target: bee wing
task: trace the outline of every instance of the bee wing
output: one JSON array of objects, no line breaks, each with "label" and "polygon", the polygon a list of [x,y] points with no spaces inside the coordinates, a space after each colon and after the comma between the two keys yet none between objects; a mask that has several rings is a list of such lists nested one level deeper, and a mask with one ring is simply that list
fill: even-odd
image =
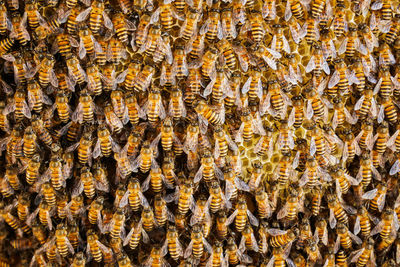
[{"label": "bee wing", "polygon": [[193,244],[193,240],[192,239],[188,246],[185,250],[184,254],[184,258],[188,258],[192,253]]},{"label": "bee wing", "polygon": [[27,105],[26,101],[23,101],[22,113],[26,116],[24,117],[26,117],[30,119],[31,117],[31,112],[28,105]]},{"label": "bee wing", "polygon": [[106,12],[103,12],[102,14],[104,21],[104,23],[105,27],[111,30],[113,29],[113,24],[109,17],[108,16]]},{"label": "bee wing", "polygon": [[245,83],[244,84],[241,91],[243,95],[244,94],[245,94],[249,91],[251,82],[252,81],[252,77],[250,75],[249,77]]},{"label": "bee wing", "polygon": [[283,219],[285,217],[286,217],[288,210],[288,208],[286,204],[282,209],[278,212],[277,217],[278,220]]},{"label": "bee wing", "polygon": [[247,213],[250,223],[257,227],[258,227],[259,223],[258,219],[248,210],[247,209]]},{"label": "bee wing", "polygon": [[238,212],[237,208],[227,219],[226,221],[226,225],[230,225],[234,220],[238,213]]},{"label": "bee wing", "polygon": [[290,1],[287,1],[285,9],[285,12],[284,17],[287,22],[290,18],[291,18],[292,14],[291,8]]},{"label": "bee wing", "polygon": [[316,65],[315,62],[315,58],[316,57],[312,56],[309,61],[307,65],[305,71],[306,69],[306,73],[308,73],[315,69]]},{"label": "bee wing", "polygon": [[335,71],[330,79],[328,84],[328,88],[332,88],[339,82],[340,78],[339,72],[336,69]]},{"label": "bee wing", "polygon": [[82,182],[80,180],[76,185],[71,194],[71,196],[76,196],[80,195],[83,191],[84,187]]},{"label": "bee wing", "polygon": [[357,236],[355,235],[350,231],[348,231],[348,233],[350,237],[355,243],[359,245],[362,244],[362,240]]},{"label": "bee wing", "polygon": [[338,50],[338,54],[341,55],[346,52],[347,45],[348,41],[348,37],[347,37],[345,38],[344,38]]},{"label": "bee wing", "polygon": [[224,38],[224,35],[221,23],[218,19],[217,28],[217,38],[220,40]]},{"label": "bee wing", "polygon": [[373,189],[367,192],[362,195],[362,198],[365,199],[371,200],[371,199],[375,198],[376,194],[377,196],[378,190],[376,187],[375,189]]},{"label": "bee wing", "polygon": [[78,15],[76,18],[76,21],[79,22],[86,20],[86,19],[90,13],[92,9],[92,7],[89,7],[83,11],[79,14]]},{"label": "bee wing", "polygon": [[329,222],[331,229],[334,229],[336,225],[337,220],[336,219],[335,217],[332,209],[330,209]]}]

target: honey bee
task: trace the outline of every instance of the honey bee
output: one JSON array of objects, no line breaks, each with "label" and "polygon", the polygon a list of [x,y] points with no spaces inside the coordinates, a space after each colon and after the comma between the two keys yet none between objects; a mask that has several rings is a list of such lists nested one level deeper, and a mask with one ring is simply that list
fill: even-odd
[{"label": "honey bee", "polygon": [[339,248],[339,246],[342,246],[346,250],[351,248],[353,244],[353,240],[356,244],[360,245],[362,242],[360,238],[351,233],[344,223],[338,223],[337,227],[336,228],[337,235],[337,239],[335,243],[335,251],[337,252]]},{"label": "honey bee", "polygon": [[86,74],[82,68],[79,63],[79,60],[73,55],[66,59],[66,62],[68,70],[69,77],[72,79],[73,83],[77,82],[79,84],[83,84],[87,79],[87,78]]},{"label": "honey bee", "polygon": [[196,259],[200,259],[200,258],[204,251],[204,247],[210,254],[212,252],[212,248],[211,246],[206,240],[203,236],[203,234],[199,225],[194,225],[192,229],[191,236],[191,241],[188,246],[185,250],[184,254],[184,258],[188,258],[191,254]]},{"label": "honey bee", "polygon": [[142,238],[144,243],[149,243],[149,238],[145,230],[143,229],[142,224],[142,220],[135,222],[132,223],[132,228],[131,230],[126,237],[123,244],[124,246],[128,244],[131,249],[135,249],[138,246],[141,239]]},{"label": "honey bee", "polygon": [[261,121],[260,115],[257,111],[254,118],[253,116],[247,108],[246,110],[242,112],[242,123],[235,137],[235,141],[238,143],[242,143],[244,141],[248,142],[252,139],[254,134],[266,135],[266,134]]},{"label": "honey bee", "polygon": [[238,201],[236,209],[229,217],[226,222],[228,225],[232,223],[235,218],[235,226],[238,232],[242,232],[247,222],[255,226],[256,226],[260,225],[257,219],[247,208],[247,203],[245,198],[244,197],[240,197]]},{"label": "honey bee", "polygon": [[259,250],[259,249],[256,239],[254,235],[253,230],[249,224],[248,223],[242,233],[242,237],[240,242],[239,249],[241,251],[245,251],[246,249],[255,251],[256,252],[260,251]]},{"label": "honey bee", "polygon": [[178,119],[182,117],[186,117],[186,109],[183,100],[182,95],[182,91],[176,88],[171,92],[171,99],[169,105],[169,112],[171,116],[175,119]]},{"label": "honey bee", "polygon": [[216,62],[218,57],[219,52],[216,48],[212,47],[210,47],[204,54],[202,58],[201,73],[204,77],[211,77],[212,75],[213,70],[214,72]]},{"label": "honey bee", "polygon": [[277,217],[279,220],[284,218],[289,221],[291,221],[297,218],[297,213],[303,209],[303,205],[304,197],[302,192],[298,192],[296,189],[292,188],[291,190],[290,188],[289,194],[287,198],[287,201],[282,209],[278,212]]},{"label": "honey bee", "polygon": [[183,256],[183,249],[181,243],[180,244],[178,233],[176,227],[172,225],[169,225],[167,231],[166,239],[162,249],[164,249],[167,247],[170,254],[172,258],[176,261],[180,258],[179,257]]},{"label": "honey bee", "polygon": [[193,35],[196,35],[198,31],[197,29],[198,25],[197,25],[200,18],[200,12],[196,9],[190,8],[186,18],[183,24],[179,35],[183,40],[187,41],[193,37]]},{"label": "honey bee", "polygon": [[315,44],[312,51],[312,55],[305,69],[306,72],[308,73],[312,71],[317,76],[321,75],[323,70],[328,76],[330,73],[330,69],[328,64],[323,54],[323,50],[321,46]]},{"label": "honey bee", "polygon": [[201,123],[201,127],[199,127],[202,132],[205,132],[207,127],[208,123],[215,124],[213,125],[221,124],[223,121],[222,117],[220,113],[218,113],[207,104],[203,99],[199,99],[194,101],[193,106],[195,110],[198,114],[200,123]]},{"label": "honey bee", "polygon": [[153,59],[156,64],[162,62],[165,58],[165,62],[169,64],[170,66],[173,62],[173,56],[170,43],[170,36],[167,32],[162,32],[161,35],[161,41],[157,43],[157,46],[154,52]]},{"label": "honey bee", "polygon": [[23,46],[25,46],[31,39],[29,33],[26,28],[27,26],[27,20],[28,16],[23,16],[21,19],[21,15],[18,13],[13,13],[11,17],[12,29],[10,35],[11,38],[18,40],[19,43]]},{"label": "honey bee", "polygon": [[133,171],[137,171],[138,166],[140,168],[141,172],[145,173],[149,171],[152,166],[156,164],[155,159],[154,153],[158,151],[154,150],[156,149],[156,144],[159,142],[154,142],[150,143],[149,141],[146,141],[143,145],[139,156],[133,161],[132,166]]},{"label": "honey bee", "polygon": [[86,258],[83,253],[84,252],[79,252],[77,253],[76,253],[73,261],[71,266],[76,267],[81,267],[85,266],[86,262]]},{"label": "honey bee", "polygon": [[142,71],[139,72],[136,77],[133,85],[133,89],[137,92],[144,91],[150,86],[151,80],[153,76],[155,73],[155,68],[151,65],[146,64],[143,68]]},{"label": "honey bee", "polygon": [[83,28],[79,30],[79,35],[80,39],[79,46],[79,58],[82,59],[88,54],[90,56],[94,55],[95,51],[100,51],[101,47],[97,42],[93,34],[89,28],[85,27],[83,27]]},{"label": "honey bee", "polygon": [[76,20],[77,22],[81,22],[85,20],[89,15],[89,26],[92,32],[96,34],[99,31],[102,24],[104,21],[104,26],[109,29],[113,29],[113,24],[112,22],[105,11],[105,5],[103,0],[97,0],[92,2],[90,7],[86,9],[77,15]]},{"label": "honey bee", "polygon": [[[373,165],[373,163],[369,155],[365,153],[361,155],[360,168],[357,174],[356,179],[361,183],[359,184],[365,187],[369,185],[373,177],[378,180],[381,180],[381,175]],[[390,171],[394,172],[393,165]]]},{"label": "honey bee", "polygon": [[358,266],[364,266],[368,263],[375,264],[374,245],[374,241],[372,238],[368,238],[363,244],[363,248],[359,250],[357,250],[354,256],[351,260],[351,262],[356,262],[357,267]]},{"label": "honey bee", "polygon": [[398,231],[399,225],[398,218],[391,208],[386,208],[382,213],[382,219],[375,227],[371,232],[371,236],[375,235],[380,232],[380,237],[383,239],[387,239],[392,235],[396,235],[394,234]]},{"label": "honey bee", "polygon": [[103,254],[109,253],[110,249],[101,243],[98,239],[98,235],[91,229],[88,231],[87,238],[88,246],[88,250],[96,262],[101,262],[103,258]]},{"label": "honey bee", "polygon": [[98,140],[93,150],[93,157],[96,158],[100,156],[101,155],[105,157],[107,157],[111,155],[112,151],[117,152],[120,150],[119,147],[112,138],[109,131],[108,130],[105,125],[101,125],[98,130]]},{"label": "honey bee", "polygon": [[25,99],[26,97],[26,93],[21,89],[17,89],[17,90],[14,95],[13,100],[5,107],[3,111],[3,115],[7,115],[12,112],[14,112],[14,116],[17,121],[21,121],[24,117],[31,118],[31,112],[27,103]]},{"label": "honey bee", "polygon": [[370,236],[371,230],[371,217],[366,208],[365,207],[361,207],[358,209],[356,221],[354,225],[354,234],[357,235],[360,231],[361,229],[362,236],[366,237],[369,236]]},{"label": "honey bee", "polygon": [[264,60],[272,70],[277,70],[277,64],[276,59],[280,59],[282,56],[282,54],[277,51],[271,49],[264,46],[265,45],[260,44],[259,46],[254,49],[254,55]]}]

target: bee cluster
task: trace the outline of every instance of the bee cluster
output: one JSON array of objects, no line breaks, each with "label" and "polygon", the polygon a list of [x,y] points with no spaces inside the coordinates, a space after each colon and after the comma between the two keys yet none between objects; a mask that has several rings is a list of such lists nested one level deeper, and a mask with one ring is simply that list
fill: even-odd
[{"label": "bee cluster", "polygon": [[288,0],[215,0],[0,0],[0,148],[2,165],[0,169],[0,266],[135,266],[298,266],[398,266],[400,262],[400,204],[398,176],[400,169],[400,125],[398,121],[398,109],[400,93],[400,10],[398,1]]}]

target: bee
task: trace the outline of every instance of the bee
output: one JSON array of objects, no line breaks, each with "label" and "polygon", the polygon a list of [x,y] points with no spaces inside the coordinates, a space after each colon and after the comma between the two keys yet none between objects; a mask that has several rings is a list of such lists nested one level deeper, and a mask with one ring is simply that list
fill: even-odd
[{"label": "bee", "polygon": [[87,238],[88,246],[91,256],[93,257],[96,262],[101,262],[103,258],[103,254],[105,254],[109,252],[111,250],[104,245],[98,240],[98,235],[91,229],[90,229],[87,234]]},{"label": "bee", "polygon": [[155,22],[155,17],[151,17],[149,13],[148,12],[144,12],[144,13],[140,18],[140,19],[139,23],[137,27],[136,36],[135,40],[133,39],[132,38],[132,42],[135,41],[136,45],[136,46],[131,43],[133,50],[137,50],[133,47],[139,46],[140,48],[145,42],[148,34],[149,26]]},{"label": "bee", "polygon": [[398,232],[399,225],[397,216],[393,211],[391,208],[386,208],[382,213],[382,219],[375,227],[371,232],[371,236],[375,235],[379,233],[382,240],[388,240],[390,236],[394,235],[395,237],[397,230]]},{"label": "bee", "polygon": [[207,150],[203,153],[201,161],[201,165],[196,174],[194,178],[194,183],[198,183],[202,178],[208,183],[214,179],[214,177],[221,178],[222,180],[223,175],[221,171],[216,165],[212,156],[211,152]]},{"label": "bee", "polygon": [[172,67],[172,71],[179,80],[183,79],[188,76],[189,72],[188,70],[188,66],[186,60],[186,55],[185,48],[182,44],[178,43],[175,45],[175,49],[173,53],[173,58],[174,58]]},{"label": "bee", "polygon": [[331,175],[335,180],[335,182],[338,190],[339,189],[340,190],[340,194],[338,195],[347,194],[350,187],[350,185],[357,185],[358,183],[358,181],[354,178],[348,174],[341,168],[337,167],[339,168],[334,168],[333,172]]},{"label": "bee", "polygon": [[120,237],[122,229],[124,228],[125,220],[125,215],[122,209],[118,209],[114,214],[112,219],[110,228],[111,236],[112,239],[116,239],[116,238]]},{"label": "bee", "polygon": [[[378,180],[382,179],[381,178],[381,175],[379,173],[373,165],[370,156],[366,153],[365,153],[361,155],[360,168],[357,174],[356,179],[361,182],[360,183],[363,187],[367,187],[370,183],[373,176]],[[392,165],[392,169],[390,171],[392,174],[394,170]]]},{"label": "bee", "polygon": [[0,55],[4,55],[10,50],[14,43],[14,38],[8,37],[7,37],[0,40]]},{"label": "bee", "polygon": [[144,207],[141,214],[141,218],[143,229],[147,232],[149,232],[153,230],[156,225],[156,222],[154,216],[153,210],[149,206],[145,206],[147,207]]},{"label": "bee", "polygon": [[252,228],[248,223],[242,233],[242,237],[240,242],[239,249],[241,251],[243,251],[247,249],[250,250],[257,252],[259,251],[259,248],[256,240]]},{"label": "bee", "polygon": [[336,5],[335,16],[335,17],[332,23],[335,36],[338,38],[343,35],[346,33],[344,32],[348,32],[348,25],[345,12],[345,6],[343,3],[339,3]]},{"label": "bee", "polygon": [[0,32],[3,36],[7,31],[11,31],[12,29],[12,24],[8,16],[7,15],[7,8],[4,2],[0,2]]},{"label": "bee", "polygon": [[21,54],[17,53],[13,55],[11,54],[2,57],[8,62],[11,62],[13,67],[14,73],[14,79],[17,85],[25,85],[26,83],[26,77],[29,77],[34,75],[35,74],[34,70],[29,70],[28,72],[27,64]]},{"label": "bee", "polygon": [[196,259],[200,259],[200,258],[204,251],[204,247],[210,254],[212,252],[212,248],[211,246],[206,240],[203,236],[203,234],[200,226],[196,224],[192,227],[191,236],[191,241],[186,249],[184,253],[184,257],[187,258],[191,255]]},{"label": "bee", "polygon": [[186,109],[183,100],[182,95],[182,91],[176,88],[172,90],[171,95],[171,99],[169,105],[169,112],[171,116],[175,119],[178,119],[182,117],[186,117]]},{"label": "bee", "polygon": [[74,249],[69,241],[67,236],[68,232],[67,233],[67,228],[64,224],[60,223],[57,227],[55,235],[56,245],[57,243],[57,249],[58,251],[62,257],[66,257],[68,254],[68,252],[72,252],[70,253],[74,254]]},{"label": "bee", "polygon": [[[394,124],[398,121],[397,120],[398,117],[396,108],[391,98],[382,97],[381,100],[381,108],[378,113],[378,122],[382,122],[383,118],[383,116],[385,116],[389,122],[389,123]],[[382,111],[383,108],[383,113]]]},{"label": "bee", "polygon": [[141,172],[145,173],[149,171],[153,163],[155,165],[154,158],[155,147],[158,142],[151,143],[151,145],[147,140],[143,145],[139,155],[135,160],[132,165],[133,170],[136,171],[138,167],[140,168]]},{"label": "bee", "polygon": [[4,101],[0,101],[0,129],[8,133],[10,130],[10,126],[9,121],[6,114],[5,113],[5,109],[6,105]]},{"label": "bee", "polygon": [[66,62],[68,70],[69,77],[75,82],[75,80],[78,84],[82,85],[87,79],[87,78],[86,74],[82,68],[79,63],[79,60],[73,55],[66,59]]},{"label": "bee", "polygon": [[328,84],[328,88],[332,88],[337,85],[340,94],[343,95],[348,95],[350,89],[350,85],[359,83],[359,81],[355,75],[354,72],[350,72],[346,64],[342,59],[339,59],[335,61],[336,65],[335,66],[335,71],[330,79]]},{"label": "bee", "polygon": [[356,244],[360,245],[362,242],[360,238],[351,233],[344,223],[338,223],[336,230],[338,236],[335,244],[336,252],[339,248],[339,244],[340,245],[346,250],[351,249],[353,242],[353,240]]},{"label": "bee", "polygon": [[258,161],[257,161],[253,163],[253,170],[252,170],[249,182],[249,187],[248,185],[249,190],[254,191],[256,191],[262,181],[263,177],[264,177],[262,164]]},{"label": "bee", "polygon": [[395,59],[388,44],[384,43],[379,47],[379,64],[384,72],[388,73],[388,65],[392,65],[395,63]]},{"label": "bee", "polygon": [[79,252],[77,253],[76,253],[71,266],[74,267],[82,267],[86,265],[86,257],[85,257],[83,252]]},{"label": "bee", "polygon": [[133,89],[137,92],[144,91],[150,86],[151,80],[153,76],[155,73],[155,68],[151,65],[147,65],[147,64],[143,67],[142,71],[139,72],[136,77],[133,85]]},{"label": "bee", "polygon": [[222,123],[222,119],[220,115],[220,114],[215,111],[202,99],[198,99],[193,102],[193,106],[195,111],[200,115],[201,115],[201,119],[207,126],[209,122],[210,123],[215,125],[220,124]]},{"label": "bee", "polygon": [[375,263],[374,248],[374,241],[372,238],[368,238],[363,244],[363,248],[362,248],[359,250],[357,250],[354,256],[351,260],[351,262],[356,262],[356,266],[364,266],[369,262]]},{"label": "bee", "polygon": [[129,31],[130,31],[136,28],[135,26],[130,20],[126,19],[125,15],[121,13],[115,12],[114,13],[112,20],[118,39],[123,43],[128,43],[128,41]]},{"label": "bee", "polygon": [[[280,59],[282,57],[281,53],[266,47],[263,45],[261,44],[255,48],[254,49],[254,55],[261,59],[265,61],[271,69],[276,70],[277,70],[277,64],[276,59]],[[264,65],[265,66],[263,62],[260,63],[260,66]],[[246,66],[246,63],[243,65]],[[240,57],[239,60],[240,62]]]},{"label": "bee", "polygon": [[100,196],[96,198],[91,204],[88,211],[88,218],[90,223],[93,224],[97,224],[98,220],[101,220],[101,211],[103,208],[104,197]]},{"label": "bee", "polygon": [[208,14],[208,17],[200,29],[199,33],[202,34],[206,33],[206,39],[211,42],[215,40],[217,37],[220,41],[223,37],[223,31],[221,22],[220,17],[220,10],[213,8],[211,8]]},{"label": "bee", "polygon": [[[173,200],[177,200],[178,202],[178,210],[179,214],[185,215],[190,210],[188,209],[194,210],[195,208],[195,201],[192,194],[193,194],[193,185],[190,180],[186,180],[183,184],[181,184],[175,194],[173,194],[166,198],[166,201],[169,202]],[[176,218],[179,216],[175,216]]]},{"label": "bee", "polygon": [[17,40],[23,46],[27,45],[28,41],[30,41],[30,36],[26,28],[27,24],[27,16],[25,16],[21,18],[21,15],[17,12],[12,14],[11,20],[12,24],[12,28],[11,32],[10,37]]},{"label": "bee", "polygon": [[31,118],[31,113],[29,107],[26,102],[25,97],[26,99],[26,92],[21,89],[17,89],[15,93],[12,101],[5,107],[3,111],[3,115],[7,115],[11,112],[14,112],[14,116],[17,121],[21,121],[24,117]]},{"label": "bee", "polygon": [[334,114],[332,120],[332,128],[335,129],[339,126],[341,126],[346,122],[350,123],[351,124],[355,124],[358,118],[354,118],[350,113],[343,102],[342,98],[338,97],[334,97],[332,101],[333,102]]},{"label": "bee", "polygon": [[[206,37],[206,35],[204,34],[195,34],[188,42],[186,46],[186,50],[187,50],[191,59],[196,60],[200,58],[203,54],[204,50],[204,41]],[[217,59],[214,59],[214,53],[212,53],[208,55],[208,58],[214,60],[214,61]],[[207,49],[206,54],[208,51]],[[217,57],[216,55],[215,58]]]},{"label": "bee", "polygon": [[226,199],[224,194],[223,194],[218,182],[214,180],[215,181],[211,182],[210,188],[209,191],[210,195],[209,199],[210,203],[210,209],[212,213],[215,213],[221,209],[222,209],[223,205],[230,207],[230,202]]},{"label": "bee", "polygon": [[[118,259],[118,266],[125,267],[129,267],[133,266],[129,258],[126,254],[119,254]],[[155,257],[157,256],[152,256]],[[152,259],[151,257],[150,259]]]},{"label": "bee", "polygon": [[[217,237],[221,240],[227,239],[226,238],[228,233],[227,218],[226,213],[221,211],[217,213],[216,221],[216,225]],[[210,220],[209,214],[205,215],[207,216],[206,220]]]},{"label": "bee", "polygon": [[142,226],[142,222],[141,220],[139,221],[134,221],[131,226],[133,227],[126,237],[123,244],[124,246],[128,244],[129,244],[129,246],[133,251],[139,244],[142,237],[143,241],[143,242],[147,244],[149,242],[149,238],[146,232],[143,228]]},{"label": "bee", "polygon": [[361,230],[361,233],[363,237],[367,237],[370,236],[371,230],[371,221],[370,216],[367,210],[364,206],[363,206],[359,208],[357,212],[357,217],[354,226],[354,234],[357,235]]},{"label": "bee", "polygon": [[72,195],[71,197],[71,201],[69,202],[67,206],[68,210],[68,216],[71,217],[76,217],[82,212],[84,207],[83,204],[83,196],[79,195]]},{"label": "bee", "polygon": [[235,141],[239,143],[242,143],[243,141],[247,142],[251,140],[255,134],[265,135],[266,134],[261,121],[260,115],[257,111],[254,118],[253,116],[248,109],[245,109],[242,113],[241,117],[242,123],[237,134],[236,133]]},{"label": "bee", "polygon": [[330,73],[330,69],[328,64],[323,54],[323,50],[321,46],[317,44],[314,44],[312,52],[312,55],[305,69],[306,73],[308,73],[312,71],[314,75],[319,76],[321,75],[323,70],[328,76]]},{"label": "bee", "polygon": [[141,71],[141,66],[142,66],[141,62],[135,59],[128,65],[128,66],[125,72],[126,72],[126,75],[123,84],[124,88],[129,91],[132,91],[135,83],[135,79],[140,71]]},{"label": "bee", "polygon": [[328,205],[331,214],[329,222],[332,229],[336,224],[336,220],[343,224],[348,224],[348,216],[342,205],[342,204],[338,198],[334,195],[328,195],[327,198]]},{"label": "bee", "polygon": [[43,227],[36,221],[32,224],[32,232],[34,237],[38,240],[41,245],[45,244],[47,240],[47,236],[45,232],[44,231]]},{"label": "bee", "polygon": [[172,258],[176,261],[182,256],[183,256],[183,249],[181,244],[179,240],[179,236],[176,227],[172,225],[169,225],[167,229],[166,239],[163,248],[168,246],[168,250]]},{"label": "bee", "polygon": [[293,188],[289,190],[289,194],[287,198],[287,201],[282,209],[278,212],[277,217],[278,221],[279,220],[284,218],[289,221],[293,221],[297,217],[297,213],[302,210],[304,198],[302,193],[297,191],[297,190]]},{"label": "bee", "polygon": [[67,96],[64,92],[60,91],[62,92],[58,92],[56,98],[55,102],[54,107],[57,111],[59,117],[62,122],[66,123],[69,121],[71,112],[71,109],[68,103],[69,101]]},{"label": "bee", "polygon": [[77,222],[73,222],[68,228],[68,235],[67,237],[74,249],[77,249],[79,240],[80,238],[79,233],[79,229],[76,223]]},{"label": "bee", "polygon": [[189,8],[186,19],[185,20],[181,28],[179,36],[185,41],[187,41],[197,34],[198,30],[197,31],[198,24],[200,17],[200,13],[197,9]]},{"label": "bee", "polygon": [[356,50],[358,50],[365,54],[366,52],[367,54],[366,47],[362,45],[359,38],[358,37],[357,28],[355,27],[350,26],[349,28],[348,26],[349,33],[348,37],[345,37],[342,42],[338,50],[339,55],[343,54],[344,52],[347,57],[354,57]]},{"label": "bee", "polygon": [[381,16],[382,20],[391,20],[392,18],[392,7],[390,1],[382,0],[383,1],[378,1],[373,3],[371,7],[371,10],[380,10],[381,12]]},{"label": "bee", "polygon": [[256,68],[253,68],[250,74],[248,79],[245,83],[242,88],[242,94],[244,94],[248,93],[249,97],[249,100],[256,100],[257,98],[262,99],[263,93],[261,77],[262,77],[262,74],[260,70]]},{"label": "bee", "polygon": [[94,34],[98,33],[103,21],[105,27],[111,30],[113,28],[113,24],[112,22],[105,11],[105,5],[103,0],[97,0],[92,2],[91,6],[83,11],[77,15],[76,20],[77,22],[81,22],[85,20],[89,15],[89,26],[91,30]]},{"label": "bee", "polygon": [[378,114],[377,105],[375,98],[374,93],[370,88],[366,88],[363,92],[361,97],[360,98],[356,103],[354,108],[356,112],[357,115],[361,118],[365,118],[369,113],[374,117]]},{"label": "bee", "polygon": [[36,152],[37,141],[37,137],[33,130],[31,126],[30,126],[26,128],[25,131],[23,139],[23,152],[26,158],[31,158]]},{"label": "bee", "polygon": [[253,225],[258,226],[259,224],[258,220],[247,208],[247,203],[245,198],[244,197],[240,197],[238,201],[236,209],[229,217],[226,222],[228,225],[232,223],[235,218],[235,225],[236,229],[239,233],[243,231],[245,227],[247,222],[251,223]]},{"label": "bee", "polygon": [[216,62],[219,54],[219,52],[216,48],[212,47],[210,47],[204,54],[202,58],[201,73],[204,77],[208,78],[212,76],[212,73],[215,69]]},{"label": "bee", "polygon": [[316,236],[319,243],[320,240],[324,245],[328,245],[328,234],[327,223],[325,219],[320,218],[318,219],[317,219],[315,232],[314,236]]},{"label": "bee", "polygon": [[83,28],[79,30],[79,35],[80,39],[79,46],[79,58],[82,59],[88,54],[90,56],[94,55],[96,49],[98,51],[100,50],[100,46],[97,42],[90,29],[86,27],[83,27]]}]

